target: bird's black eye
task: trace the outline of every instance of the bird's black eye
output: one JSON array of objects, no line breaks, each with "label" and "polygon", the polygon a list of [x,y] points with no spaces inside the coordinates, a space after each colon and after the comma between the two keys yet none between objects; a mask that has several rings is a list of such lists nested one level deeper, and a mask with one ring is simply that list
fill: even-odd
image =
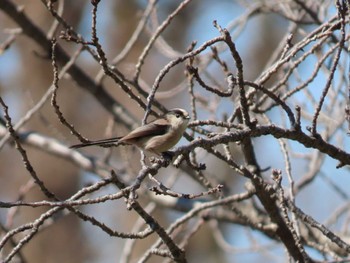
[{"label": "bird's black eye", "polygon": [[180,118],[180,114],[175,114],[176,118]]}]

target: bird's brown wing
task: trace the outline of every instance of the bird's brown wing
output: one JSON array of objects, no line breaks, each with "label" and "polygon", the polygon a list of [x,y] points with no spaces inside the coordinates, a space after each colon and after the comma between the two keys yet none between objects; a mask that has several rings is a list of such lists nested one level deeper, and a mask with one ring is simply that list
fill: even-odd
[{"label": "bird's brown wing", "polygon": [[70,148],[80,148],[94,145],[105,146],[109,147],[117,144],[124,144],[122,143],[131,144],[136,143],[140,138],[141,140],[146,138],[152,136],[162,135],[166,133],[170,126],[165,119],[158,119],[158,120],[151,122],[132,131],[128,134],[123,137],[118,137],[89,142],[70,146]]},{"label": "bird's brown wing", "polygon": [[166,120],[164,120],[158,119],[158,120],[137,128],[125,136],[120,139],[120,142],[127,142],[132,140],[136,140],[140,138],[143,138],[153,136],[161,135],[165,134],[168,130],[170,126]]}]

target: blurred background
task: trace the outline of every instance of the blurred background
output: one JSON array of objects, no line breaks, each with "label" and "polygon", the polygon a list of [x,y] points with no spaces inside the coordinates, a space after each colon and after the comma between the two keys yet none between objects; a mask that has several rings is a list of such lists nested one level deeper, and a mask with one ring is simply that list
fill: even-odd
[{"label": "blurred background", "polygon": [[[161,69],[172,59],[184,54],[193,41],[197,41],[198,46],[220,34],[213,24],[214,19],[223,27],[231,27],[235,43],[244,63],[245,79],[253,81],[261,75],[275,51],[290,28],[290,24],[285,17],[272,12],[257,14],[245,17],[255,6],[267,1],[202,0],[190,2],[176,17],[161,35],[170,48],[162,53],[152,48],[140,75],[140,84],[146,91],[150,89]],[[94,262],[99,263],[118,262],[126,242],[122,239],[110,237],[98,228],[80,220],[73,215],[66,215],[43,231],[24,247],[23,253],[28,262]],[[42,97],[52,84],[53,76],[51,61],[40,47],[26,36],[18,34],[9,49],[3,51],[0,57],[0,94],[9,107],[9,113],[14,124],[18,122]],[[228,223],[220,226],[226,240],[232,247],[224,253],[213,236],[211,228],[206,226],[191,239],[188,250],[189,262],[285,262],[284,247],[263,235],[241,226]],[[287,145],[297,154],[292,155],[293,174],[297,181],[310,171],[311,162],[323,162],[314,183],[298,195],[297,204],[316,219],[325,222],[335,209],[346,204],[349,179],[347,168],[339,170],[335,168],[336,161],[321,155],[312,155],[314,159],[300,157],[311,152],[296,143],[291,143]],[[124,134],[129,131],[124,125],[113,122],[113,117],[93,96],[66,77],[59,81],[58,102],[65,117],[78,131],[91,140]],[[119,54],[129,40],[136,28],[149,1],[141,0],[104,0],[99,5],[97,29],[99,39],[109,61]],[[38,175],[45,183],[49,189],[62,199],[68,198],[82,187],[97,180],[97,176],[82,170],[71,161],[48,154],[40,149],[24,145],[30,160]],[[33,186],[19,154],[11,143],[6,143],[0,151],[0,201],[18,201],[23,191],[25,201],[37,201],[45,198],[38,188]],[[55,139],[68,146],[78,142],[59,121],[48,99],[43,107],[21,128],[26,131],[35,131]],[[141,35],[128,55],[118,64],[118,68],[126,77],[131,77],[139,56],[155,29],[153,25],[160,24],[177,8],[181,1],[159,0],[157,4],[157,12],[149,19],[153,21]],[[184,75],[185,65],[181,64],[172,69],[162,82],[157,100],[168,108],[179,107],[192,110]],[[82,211],[94,216],[113,229],[131,231],[138,217],[134,212],[126,210],[123,200],[82,207]],[[88,41],[91,37],[91,2],[84,0],[64,1],[63,18]],[[285,161],[278,142],[267,136],[253,140],[261,168],[270,167],[285,170]],[[228,193],[238,193],[244,189],[245,179],[233,176],[231,170],[223,166],[219,160],[206,156],[202,156],[208,168],[206,174],[218,183],[225,182]],[[25,14],[46,33],[51,28],[53,18],[41,0],[15,0],[16,4],[22,6]],[[0,223],[9,229],[36,219],[46,208],[22,208],[0,209]],[[131,178],[137,174],[140,167],[138,150],[123,147],[112,151],[109,161],[121,169],[127,169],[127,173]],[[128,110],[140,125],[144,110],[138,106],[109,78],[103,78],[102,83],[107,92]],[[199,185],[181,171],[170,169],[156,177],[165,184],[169,183],[169,173],[176,178],[172,189],[182,192],[196,193],[204,190]],[[224,100],[198,106],[198,119],[221,118],[232,111],[232,103]],[[88,52],[83,52],[76,63],[94,80],[101,68]],[[0,43],[6,42],[11,33],[19,27],[4,12],[0,12]],[[168,210],[157,209],[155,215],[163,225],[167,226],[182,213]],[[299,68],[300,78],[305,79],[314,68],[315,61],[308,61]],[[133,263],[155,237],[138,241]],[[336,15],[336,8],[326,1],[320,1],[326,9],[319,12],[327,18]],[[78,48],[77,44],[59,40],[59,44],[71,55]],[[90,148],[83,151],[88,155],[100,157],[110,153],[98,148]],[[284,123],[281,112],[274,108],[268,116],[280,125]],[[308,108],[308,96],[298,94],[293,102]],[[333,136],[338,146],[345,146],[348,138],[342,134]],[[224,76],[217,65],[207,67],[212,76]],[[321,75],[309,85],[323,87],[325,77]],[[108,187],[93,194],[98,195],[116,192],[116,188]],[[307,24],[300,27],[300,31],[310,32],[318,25]],[[322,89],[312,89],[311,96],[319,97]],[[304,117],[303,127],[309,125],[310,119]],[[310,249],[311,254],[317,258],[320,254]],[[227,58],[230,53],[226,51],[221,57]],[[315,201],[314,193],[322,192]],[[314,1],[312,7],[316,9],[318,1]],[[228,61],[229,67],[233,68],[234,62]],[[182,140],[179,145],[185,145],[187,140]],[[341,220],[349,220],[347,214]],[[339,96],[345,97],[344,90]],[[207,93],[201,92],[204,99]],[[232,146],[233,153],[238,151]],[[238,19],[242,21],[235,26]]]}]

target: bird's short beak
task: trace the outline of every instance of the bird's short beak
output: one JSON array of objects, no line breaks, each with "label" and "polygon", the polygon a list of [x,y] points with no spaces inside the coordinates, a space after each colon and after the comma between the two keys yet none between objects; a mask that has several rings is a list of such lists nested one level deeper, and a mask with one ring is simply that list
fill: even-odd
[{"label": "bird's short beak", "polygon": [[190,119],[190,116],[186,116],[186,119]]}]

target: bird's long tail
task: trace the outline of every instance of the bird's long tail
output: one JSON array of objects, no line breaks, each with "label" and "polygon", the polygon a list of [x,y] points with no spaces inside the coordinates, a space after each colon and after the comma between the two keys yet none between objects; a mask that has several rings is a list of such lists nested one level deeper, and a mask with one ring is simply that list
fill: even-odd
[{"label": "bird's long tail", "polygon": [[93,146],[110,147],[119,145],[118,142],[119,141],[121,137],[114,137],[116,138],[105,139],[94,141],[78,144],[70,146],[69,148],[75,149],[89,146]]}]

